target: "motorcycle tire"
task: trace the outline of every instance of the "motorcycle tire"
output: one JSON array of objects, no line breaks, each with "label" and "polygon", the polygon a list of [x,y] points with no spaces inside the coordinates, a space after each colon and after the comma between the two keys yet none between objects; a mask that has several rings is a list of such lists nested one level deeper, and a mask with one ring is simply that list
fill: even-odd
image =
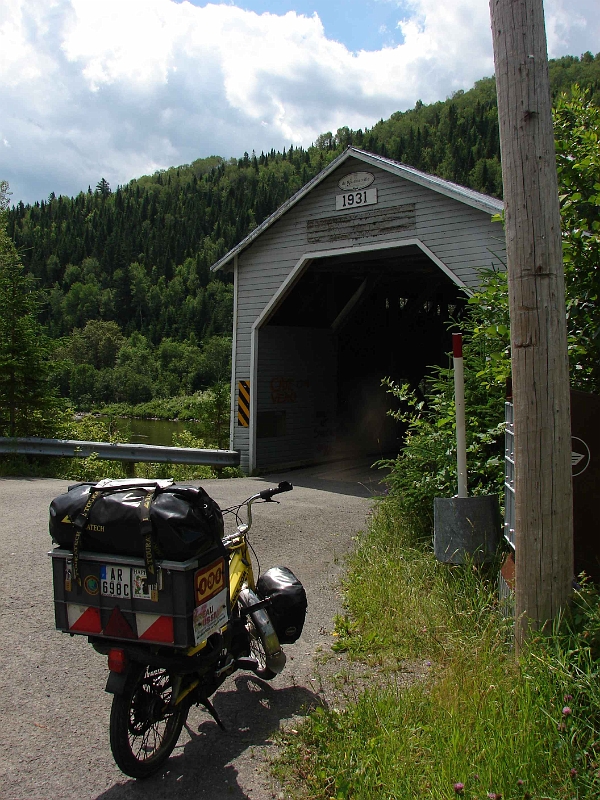
[{"label": "motorcycle tire", "polygon": [[158,770],[169,758],[178,740],[189,711],[189,705],[186,701],[172,709],[168,708],[172,690],[172,676],[167,669],[139,666],[130,674],[123,695],[114,695],[110,718],[110,745],[115,762],[122,772],[133,778],[140,779],[147,778]]},{"label": "motorcycle tire", "polygon": [[[250,614],[246,619],[246,630],[248,635],[250,651],[250,657],[256,660],[258,666],[254,672],[259,678],[268,681],[273,680],[277,674],[266,665],[267,659],[266,652],[265,633],[253,620]],[[242,606],[246,606],[241,597],[237,602]]]}]

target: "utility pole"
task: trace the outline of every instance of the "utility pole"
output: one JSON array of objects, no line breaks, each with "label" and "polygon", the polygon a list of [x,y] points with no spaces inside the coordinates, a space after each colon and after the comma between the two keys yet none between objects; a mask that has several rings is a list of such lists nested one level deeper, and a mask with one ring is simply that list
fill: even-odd
[{"label": "utility pole", "polygon": [[504,196],[511,337],[515,456],[515,590],[516,618],[515,633],[517,653],[529,631],[543,628],[568,602],[572,587],[573,560],[570,395],[560,217],[543,6],[542,0],[490,0],[498,105]]}]

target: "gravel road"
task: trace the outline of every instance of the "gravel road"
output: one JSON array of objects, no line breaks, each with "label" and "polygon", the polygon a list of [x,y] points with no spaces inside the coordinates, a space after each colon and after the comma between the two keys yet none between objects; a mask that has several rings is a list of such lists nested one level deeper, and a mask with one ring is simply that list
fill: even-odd
[{"label": "gravel road", "polygon": [[214,697],[214,703],[229,732],[223,733],[205,711],[193,708],[177,747],[166,768],[153,778],[139,782],[128,779],[114,765],[107,740],[111,697],[103,691],[107,675],[106,659],[95,652],[83,636],[70,637],[54,630],[54,624],[47,516],[49,502],[69,485],[65,481],[33,479],[0,479],[0,797],[4,800],[48,800],[69,799],[128,800],[132,798],[266,800],[285,797],[285,788],[272,783],[267,764],[274,750],[272,736],[278,728],[320,701],[327,702],[315,656],[320,651],[330,651],[333,618],[340,608],[339,582],[343,561],[355,534],[364,527],[378,478],[363,470],[338,468],[337,472],[314,469],[256,478],[201,482],[223,508],[285,478],[295,484],[295,491],[281,497],[281,504],[255,507],[251,540],[264,569],[277,565],[288,565],[305,584],[309,600],[308,618],[301,641],[285,648],[289,660],[283,673],[267,685],[246,672],[231,676]]}]

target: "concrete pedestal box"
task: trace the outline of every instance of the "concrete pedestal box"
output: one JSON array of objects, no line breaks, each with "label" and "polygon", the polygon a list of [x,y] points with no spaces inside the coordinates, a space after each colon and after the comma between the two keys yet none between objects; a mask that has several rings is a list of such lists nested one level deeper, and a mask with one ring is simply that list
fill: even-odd
[{"label": "concrete pedestal box", "polygon": [[462,498],[434,498],[434,551],[437,559],[443,563],[462,564],[469,560],[478,564],[492,561],[496,553],[500,539],[501,527],[498,499],[497,495],[487,495]]}]

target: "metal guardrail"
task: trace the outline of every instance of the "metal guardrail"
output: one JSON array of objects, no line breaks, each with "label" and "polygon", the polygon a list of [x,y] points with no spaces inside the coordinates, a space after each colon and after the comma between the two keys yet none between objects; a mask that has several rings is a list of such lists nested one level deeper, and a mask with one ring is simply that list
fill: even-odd
[{"label": "metal guardrail", "polygon": [[79,457],[84,458],[94,454],[103,459],[127,462],[150,462],[180,464],[195,464],[220,468],[238,466],[240,462],[240,455],[238,451],[225,450],[158,446],[139,444],[116,444],[101,442],[32,438],[8,438],[0,437],[0,454],[14,454],[65,457]]}]

